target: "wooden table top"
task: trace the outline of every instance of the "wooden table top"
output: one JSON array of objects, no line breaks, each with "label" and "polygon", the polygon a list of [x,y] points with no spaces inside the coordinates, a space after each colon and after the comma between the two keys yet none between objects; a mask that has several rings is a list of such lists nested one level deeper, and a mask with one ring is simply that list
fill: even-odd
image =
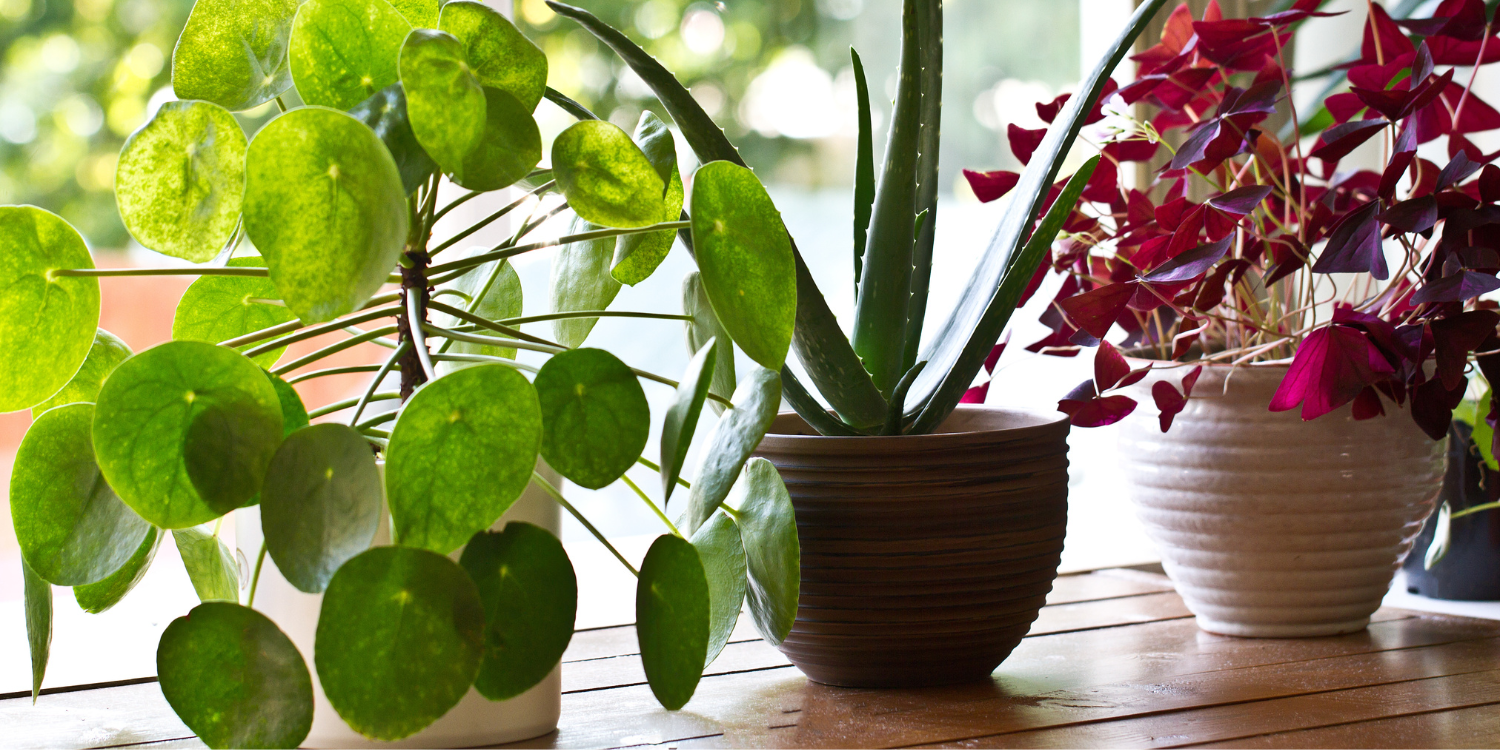
[{"label": "wooden table top", "polygon": [[[1165,577],[1145,570],[1106,570],[1060,577],[1033,631],[986,684],[915,690],[852,690],[810,683],[744,621],[684,709],[673,713],[659,708],[645,685],[632,626],[578,631],[564,658],[562,717],[559,731],[519,747],[955,747],[1500,747],[1500,622],[1390,609],[1379,610],[1367,631],[1342,637],[1281,640],[1235,639],[1201,632]],[[201,747],[171,711],[154,681],[47,691],[34,708],[28,696],[0,699],[0,747],[92,748],[144,745],[156,748]]]}]

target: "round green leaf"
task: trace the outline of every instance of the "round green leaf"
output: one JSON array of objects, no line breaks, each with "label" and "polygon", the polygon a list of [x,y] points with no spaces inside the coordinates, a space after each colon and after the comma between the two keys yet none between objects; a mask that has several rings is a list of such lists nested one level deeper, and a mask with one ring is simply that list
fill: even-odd
[{"label": "round green leaf", "polygon": [[737,624],[745,600],[747,584],[746,554],[739,530],[734,522],[722,510],[717,513],[692,536],[691,543],[698,552],[708,584],[710,604],[710,625],[705,667],[712,663],[724,648]]},{"label": "round green leaf", "polygon": [[734,406],[723,414],[715,427],[708,446],[702,453],[699,466],[690,492],[687,525],[690,533],[706,521],[723,502],[738,478],[742,467],[762,438],[777,414],[781,399],[781,378],[778,372],[758,367],[745,377],[731,400]]},{"label": "round green leaf", "polygon": [[78,605],[83,611],[95,614],[104,612],[114,606],[143,578],[153,559],[163,534],[155,526],[149,526],[146,536],[128,561],[118,571],[95,583],[74,587],[73,592]]},{"label": "round green leaf", "polygon": [[413,27],[420,28],[437,28],[440,9],[440,0],[394,0],[392,4]]},{"label": "round green leaf", "polygon": [[399,57],[400,80],[406,95],[408,116],[417,141],[445,173],[462,174],[466,159],[483,137],[487,122],[487,98],[465,59],[462,44],[450,34],[429,29],[416,29],[407,36]]},{"label": "round green leaf", "polygon": [[398,81],[397,62],[403,42],[412,27],[398,11],[384,0],[308,0],[297,12],[291,33],[289,56],[291,73],[299,94],[305,103],[343,110],[353,107],[380,90]]},{"label": "round green leaf", "polygon": [[[569,243],[562,246],[554,255],[551,267],[549,306],[551,312],[580,312],[606,309],[620,291],[621,284],[610,275],[609,269],[614,247],[613,237]],[[584,342],[599,318],[566,318],[553,321],[554,339],[566,347],[576,348]],[[588,232],[600,228],[575,216],[570,225],[569,234]]]},{"label": "round green leaf", "polygon": [[659,221],[666,184],[646,156],[625,131],[607,121],[588,120],[575,123],[557,136],[552,146],[551,163],[559,187],[576,213],[588,221],[602,226],[628,228],[647,226]]},{"label": "round green leaf", "polygon": [[[200,342],[167,342],[123,362],[103,385],[95,411],[92,434],[95,452],[105,478],[127,505],[153,524],[166,529],[185,529],[213,519],[239,506],[255,495],[282,434],[281,407],[273,386],[258,366],[232,350]],[[203,494],[200,483],[211,492]]]},{"label": "round green leaf", "polygon": [[382,140],[396,163],[405,192],[409,195],[428,180],[438,168],[436,164],[416,140],[409,121],[404,90],[398,82],[382,89],[350,110],[350,114],[370,127]]},{"label": "round green leaf", "polygon": [[673,535],[663,535],[653,543],[641,565],[636,596],[637,632],[642,661],[651,690],[661,705],[670,710],[678,710],[693,696],[705,665],[710,631],[711,608],[709,586],[699,554],[691,543]]},{"label": "round green leaf", "polygon": [[[642,115],[633,138],[668,186],[655,222],[678,221],[684,201],[684,187],[678,170],[674,140],[669,129],[655,114],[647,110]],[[611,275],[618,281],[632,286],[649,277],[669,253],[677,234],[674,230],[618,236]]]},{"label": "round green leaf", "polygon": [[196,593],[202,602],[216,601],[237,602],[240,586],[240,569],[235,555],[217,536],[199,528],[174,530],[172,534],[181,559]]},{"label": "round green leaf", "polygon": [[482,660],[485,613],[476,587],[461,567],[444,556],[429,551],[404,547],[380,547],[368,550],[344,564],[330,582],[323,598],[315,639],[315,663],[322,687],[339,716],[352,728],[370,738],[389,741],[406,737],[424,728],[455,706],[472,685]]},{"label": "round green leaf", "polygon": [[[469,308],[470,303],[465,303],[465,307],[475,314],[490,320],[504,320],[521,316],[523,311],[523,291],[520,278],[507,258],[485,264],[474,271],[459,277],[444,287],[462,292],[472,300],[477,298],[478,304]],[[446,351],[455,354],[472,354],[514,359],[517,350],[513,348],[457,341],[453,341]],[[440,375],[459,369],[475,366],[475,362],[437,362],[437,370]],[[448,328],[463,322],[445,314],[433,311],[438,324]],[[465,257],[488,249],[476,246]]]},{"label": "round green leaf", "polygon": [[401,179],[391,155],[373,131],[349,115],[321,107],[303,107],[283,114],[266,125],[249,145],[244,228],[264,257],[279,296],[304,323],[325,322],[359,308],[385,283],[407,239],[409,211]]},{"label": "round green leaf", "polygon": [[511,21],[487,5],[469,0],[454,0],[445,4],[441,11],[438,28],[460,40],[473,73],[484,86],[503,90],[511,94],[523,105],[527,113],[533,112],[542,98],[546,87],[548,64],[544,52],[523,35]]},{"label": "round green leaf", "polygon": [[[280,298],[275,285],[266,277],[206,275],[193,282],[184,293],[176,308],[172,326],[172,339],[218,343],[294,320],[297,316],[283,305],[269,303]],[[281,347],[250,358],[263,367],[272,367],[286,349]],[[228,265],[239,267],[258,267],[264,264],[258,257],[232,258]],[[238,351],[244,352],[265,342],[239,346]]]},{"label": "round green leaf", "polygon": [[738,506],[737,521],[743,540],[749,578],[748,601],[752,618],[763,637],[773,645],[780,645],[789,634],[796,617],[800,587],[800,548],[793,505],[783,481],[773,465],[765,459],[753,458],[747,463],[735,490],[735,500]]},{"label": "round green leaf", "polygon": [[535,387],[541,406],[543,420],[542,457],[561,474],[584,488],[601,489],[618,479],[638,458],[648,439],[650,427],[650,409],[643,390],[631,368],[607,351],[596,349],[576,349],[555,355],[545,363],[535,377]]},{"label": "round green leaf", "polygon": [[47,400],[73,379],[91,350],[99,320],[99,281],[93,277],[51,277],[49,270],[94,268],[90,253],[78,233],[59,216],[32,206],[0,206],[0,277],[5,279],[4,293],[0,295],[0,350],[9,354],[0,358],[0,413],[30,408]]},{"label": "round green leaf", "polygon": [[283,379],[273,373],[265,372],[277,394],[283,419],[283,438],[310,424],[308,413],[297,391]]},{"label": "round green leaf", "polygon": [[325,423],[300,429],[285,440],[273,458],[261,492],[261,519],[267,551],[284,577],[295,587],[310,594],[322,592],[337,569],[347,560],[369,548],[376,534],[382,509],[382,494],[379,471],[368,442],[350,427],[336,423]]},{"label": "round green leaf", "polygon": [[40,577],[57,585],[72,586],[98,582],[118,570],[129,560],[148,532],[149,525],[121,501],[101,475],[91,446],[91,430],[95,407],[91,403],[75,403],[49,410],[31,425],[17,452],[10,482],[10,508],[22,556]]},{"label": "round green leaf", "polygon": [[717,355],[714,340],[710,339],[693,356],[677,388],[674,401],[664,417],[660,446],[661,472],[664,503],[668,501],[675,488],[687,455],[713,377]]},{"label": "round green leaf", "polygon": [[752,359],[770,369],[779,370],[785,362],[795,324],[797,300],[795,263],[790,239],[777,210],[758,179],[749,169],[723,161],[707,164],[696,172],[692,186],[691,215],[695,253],[706,293],[719,320],[742,350]]},{"label": "round green leaf", "polygon": [[115,194],[120,215],[129,233],[143,246],[171,256],[199,263],[212,260],[230,240],[239,221],[244,193],[244,174],[247,138],[233,115],[222,107],[205,101],[176,101],[164,103],[150,121],[131,135],[122,147],[115,177]]},{"label": "round green leaf", "polygon": [[503,90],[485,87],[486,117],[484,130],[480,138],[452,175],[453,182],[472,190],[492,191],[510,186],[529,174],[541,159],[542,147],[540,132],[532,115],[515,97]]},{"label": "round green leaf", "polygon": [[[689,351],[697,351],[711,340],[715,341],[716,359],[710,392],[728,400],[737,387],[733,341],[718,320],[704,291],[700,275],[697,271],[692,271],[683,280],[683,312],[693,318],[687,324],[686,329]],[[709,401],[710,407],[719,415],[726,409],[719,401]]]},{"label": "round green leaf", "polygon": [[477,586],[485,610],[484,657],[474,687],[491,701],[513,698],[539,683],[557,666],[573,635],[577,605],[577,588],[575,572],[560,540],[545,529],[523,522],[509,522],[502,532],[479,532],[467,544],[459,561]]},{"label": "round green leaf", "polygon": [[291,640],[267,617],[250,608],[230,603],[201,603],[187,615],[173,620],[163,633],[156,655],[161,691],[181,720],[210,748],[272,748],[295,747],[309,734],[313,713],[312,681],[304,659]]},{"label": "round green leaf", "polygon": [[292,81],[287,59],[287,51],[294,17],[298,8],[298,0],[197,0],[179,37],[172,58],[172,86],[178,100],[207,100],[233,111],[250,109],[273,99],[290,87]]},{"label": "round green leaf", "polygon": [[462,369],[428,383],[407,402],[393,429],[387,450],[386,485],[397,543],[447,554],[466,542],[477,531],[488,528],[513,504],[532,478],[542,434],[542,415],[535,388],[516,370],[499,364]]},{"label": "round green leaf", "polygon": [[48,409],[67,404],[81,402],[94,402],[104,381],[115,368],[133,353],[127,344],[116,336],[101,328],[96,330],[94,340],[82,365],[64,387],[50,398],[32,408],[32,418],[37,419]]}]

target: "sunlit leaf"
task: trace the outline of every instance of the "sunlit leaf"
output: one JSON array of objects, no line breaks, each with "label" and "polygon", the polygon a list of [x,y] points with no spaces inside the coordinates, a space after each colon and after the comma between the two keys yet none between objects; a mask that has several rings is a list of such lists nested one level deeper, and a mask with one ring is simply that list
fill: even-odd
[{"label": "sunlit leaf", "polygon": [[274,374],[267,372],[267,376],[276,392],[281,409],[283,420],[283,437],[309,425],[310,421],[306,408],[296,390],[282,378]]},{"label": "sunlit leaf", "polygon": [[500,13],[487,5],[469,0],[454,0],[443,5],[437,27],[462,41],[466,58],[474,74],[483,85],[508,92],[523,105],[527,113],[533,112],[544,94],[548,73],[548,63],[545,54]]},{"label": "sunlit leaf", "polygon": [[[655,114],[647,110],[642,115],[633,138],[661,177],[666,181],[667,189],[655,222],[677,221],[680,217],[685,195],[682,180],[677,168],[676,149],[670,130]],[[675,240],[676,231],[664,230],[659,232],[625,235],[618,238],[611,272],[614,278],[624,284],[634,285],[649,277],[668,254]]]},{"label": "sunlit leaf", "polygon": [[462,44],[448,33],[427,29],[417,29],[409,34],[402,48],[399,61],[400,79],[406,96],[407,114],[417,141],[445,173],[462,173],[465,160],[483,137],[487,121],[486,97],[479,82],[472,73],[465,59]]},{"label": "sunlit leaf", "polygon": [[386,0],[307,0],[297,12],[290,39],[290,68],[298,93],[305,103],[344,110],[352,107],[399,80],[397,62],[402,45],[412,26]]},{"label": "sunlit leaf", "polygon": [[395,161],[405,192],[410,195],[439,168],[417,141],[409,120],[404,90],[398,82],[382,89],[351,109],[349,113],[372,129],[381,139]]},{"label": "sunlit leaf", "polygon": [[53,600],[51,586],[32,571],[23,559],[21,563],[23,578],[25,615],[32,676],[32,700],[36,702],[49,660],[52,631]]},{"label": "sunlit leaf", "polygon": [[115,368],[132,354],[130,348],[119,338],[101,328],[96,330],[94,340],[82,365],[67,384],[50,398],[32,408],[33,421],[50,408],[72,403],[95,401],[103,382]]},{"label": "sunlit leaf", "polygon": [[[172,333],[173,340],[189,340],[218,343],[294,320],[296,316],[283,304],[276,304],[278,293],[273,283],[266,277],[206,275],[191,283],[179,301],[173,318]],[[252,361],[263,367],[272,367],[286,349],[282,347],[252,357]],[[259,258],[232,258],[229,266],[263,266]],[[264,342],[241,346],[237,350],[243,352]]]},{"label": "sunlit leaf", "polygon": [[174,49],[171,64],[173,90],[179,100],[206,100],[233,111],[250,109],[273,99],[292,85],[287,55],[292,25],[298,6],[297,0],[197,0]]},{"label": "sunlit leaf", "polygon": [[472,190],[492,191],[510,186],[527,175],[540,161],[542,154],[541,136],[536,122],[528,110],[508,92],[486,86],[484,92],[486,110],[485,123],[482,135],[451,175],[454,182]]},{"label": "sunlit leaf", "polygon": [[742,543],[741,534],[735,523],[721,510],[717,513],[692,536],[691,543],[698,552],[708,585],[710,605],[710,629],[704,666],[711,664],[723,650],[737,624],[745,599],[747,583],[746,553]]},{"label": "sunlit leaf", "polygon": [[630,367],[608,352],[600,349],[577,349],[554,355],[542,367],[535,377],[535,387],[540,402],[543,420],[542,457],[563,476],[587,489],[600,489],[612,483],[635,463],[647,441],[650,429],[650,410],[643,389]]},{"label": "sunlit leaf", "polygon": [[667,710],[677,710],[687,703],[695,691],[705,664],[709,637],[711,611],[709,586],[698,553],[691,543],[672,535],[663,535],[653,543],[642,563],[636,592],[636,627],[642,662],[653,695]]},{"label": "sunlit leaf", "polygon": [[666,184],[646,156],[625,131],[606,121],[588,120],[575,123],[558,135],[552,146],[551,163],[558,186],[578,215],[592,223],[604,226],[625,228],[647,226],[659,220]]},{"label": "sunlit leaf", "polygon": [[283,576],[296,588],[307,593],[321,593],[342,563],[369,548],[376,534],[382,509],[381,477],[368,442],[350,427],[336,422],[305,427],[289,436],[273,456],[261,493],[261,522],[267,551]]},{"label": "sunlit leaf", "polygon": [[[478,298],[478,304],[471,309],[473,313],[490,320],[503,320],[522,316],[523,309],[523,290],[519,276],[507,258],[488,263],[456,279],[444,287],[462,292],[470,299]],[[491,356],[512,359],[516,358],[516,349],[477,343],[454,341],[448,348],[449,353]],[[436,365],[440,375],[477,364],[464,362],[440,362]],[[438,325],[449,327],[461,324],[458,320],[439,312],[433,311],[434,318]],[[486,250],[482,247],[477,247],[462,256]]]}]

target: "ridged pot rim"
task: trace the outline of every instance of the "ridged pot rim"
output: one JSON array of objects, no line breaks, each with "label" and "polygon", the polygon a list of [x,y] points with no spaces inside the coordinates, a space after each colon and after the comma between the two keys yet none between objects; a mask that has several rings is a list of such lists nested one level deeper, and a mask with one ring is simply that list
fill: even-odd
[{"label": "ridged pot rim", "polygon": [[791,449],[856,443],[863,448],[877,450],[885,448],[922,449],[941,448],[947,445],[966,445],[983,438],[1003,436],[1007,440],[1044,440],[1065,438],[1069,431],[1069,417],[1061,412],[1031,408],[991,406],[979,404],[960,404],[940,426],[939,430],[955,426],[955,422],[972,422],[986,419],[1019,421],[1023,424],[985,429],[959,429],[916,435],[872,436],[828,436],[817,434],[796,411],[783,411],[776,416],[761,443],[763,448],[775,445]]}]

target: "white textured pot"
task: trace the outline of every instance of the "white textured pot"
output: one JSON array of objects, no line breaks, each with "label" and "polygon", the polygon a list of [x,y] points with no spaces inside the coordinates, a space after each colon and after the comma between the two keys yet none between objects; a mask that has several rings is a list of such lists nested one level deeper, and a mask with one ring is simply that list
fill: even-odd
[{"label": "white textured pot", "polygon": [[[540,684],[513,699],[497,702],[488,700],[471,687],[467,695],[445,715],[419,733],[392,743],[375,741],[356,733],[340,718],[323,693],[313,662],[315,632],[323,595],[302,593],[285,580],[268,554],[261,574],[254,607],[274,621],[291,639],[307,661],[313,680],[315,706],[312,727],[302,746],[310,748],[364,748],[387,747],[421,748],[486,746],[535,738],[555,730],[559,718],[561,691],[560,668],[556,668]],[[557,505],[533,483],[493,527],[496,531],[512,520],[532,523],[560,535],[560,519]],[[255,561],[262,539],[258,506],[235,511],[237,545],[246,560]],[[384,513],[374,542],[376,546],[390,543],[388,515]],[[539,460],[537,470],[557,486],[562,478]]]},{"label": "white textured pot", "polygon": [[1172,580],[1202,629],[1225,635],[1255,637],[1305,637],[1357,632],[1366,626],[1435,503],[1444,475],[1445,441],[1432,441],[1413,422],[1408,411],[1389,410],[1386,417],[1354,422],[1349,405],[1306,423],[1296,410],[1273,414],[1267,407],[1287,367],[1244,367],[1206,366],[1188,403],[1167,434],[1161,433],[1149,392],[1152,382],[1162,378],[1175,385],[1188,370],[1179,368],[1148,378],[1131,393],[1144,406],[1121,424],[1119,455],[1128,493]]}]

